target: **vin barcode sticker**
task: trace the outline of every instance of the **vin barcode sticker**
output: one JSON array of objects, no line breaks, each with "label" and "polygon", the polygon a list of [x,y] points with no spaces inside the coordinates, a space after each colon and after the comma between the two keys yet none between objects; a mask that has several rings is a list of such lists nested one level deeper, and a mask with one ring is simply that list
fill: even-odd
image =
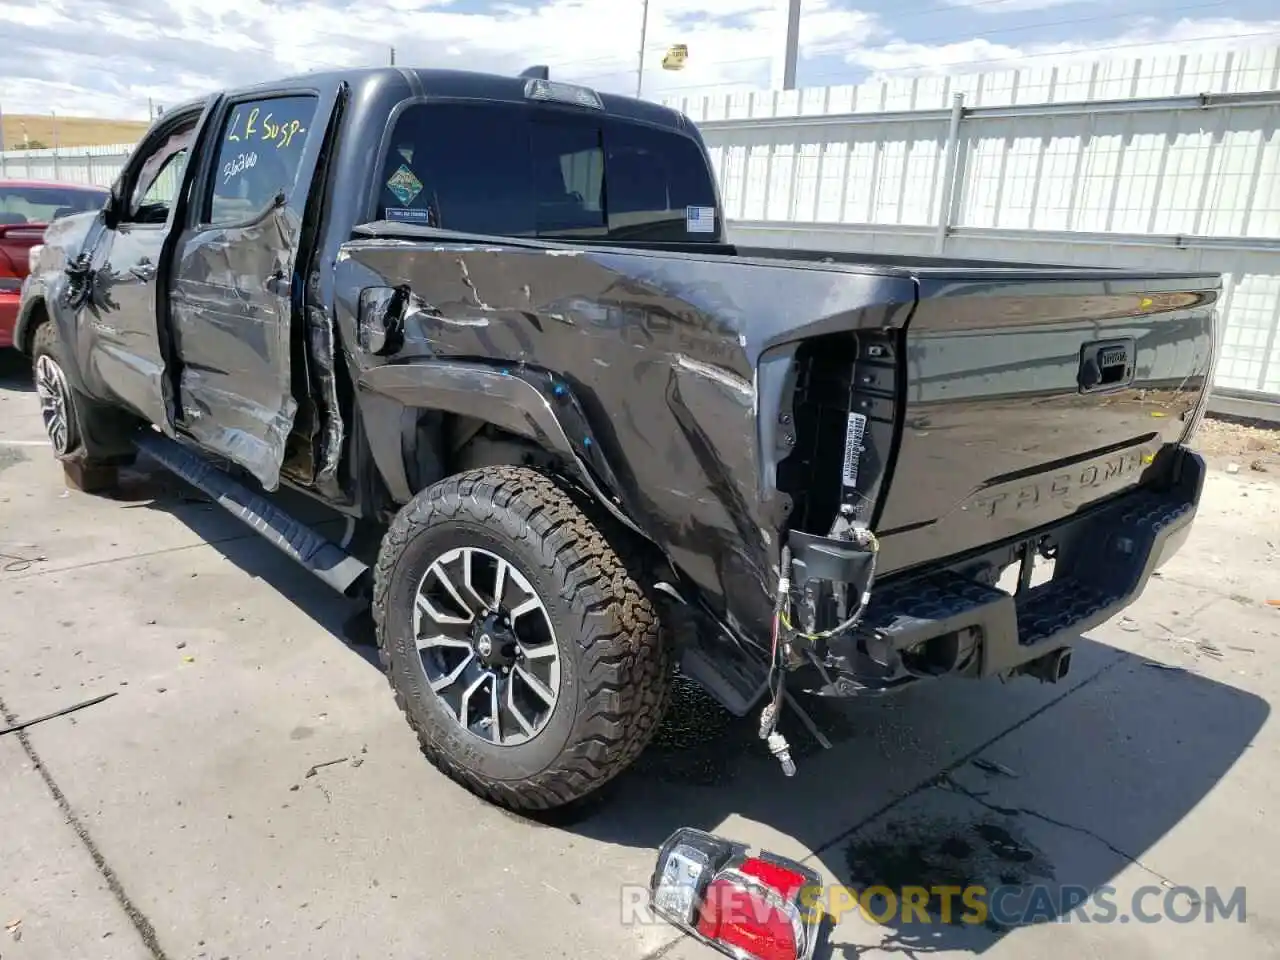
[{"label": "vin barcode sticker", "polygon": [[686,232],[691,233],[715,233],[715,208],[707,206],[687,206],[686,211]]},{"label": "vin barcode sticker", "polygon": [[856,487],[858,467],[867,420],[867,416],[856,413],[850,413],[847,420],[845,445],[843,463],[843,484],[847,487]]}]

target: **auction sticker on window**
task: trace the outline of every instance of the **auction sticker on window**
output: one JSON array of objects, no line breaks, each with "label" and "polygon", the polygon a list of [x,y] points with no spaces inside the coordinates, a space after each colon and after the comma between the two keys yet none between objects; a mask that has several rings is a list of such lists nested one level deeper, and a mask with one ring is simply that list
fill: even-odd
[{"label": "auction sticker on window", "polygon": [[394,174],[389,178],[386,184],[388,188],[404,206],[408,206],[424,190],[421,182],[407,165],[401,164]]},{"label": "auction sticker on window", "polygon": [[430,225],[430,210],[424,209],[386,207],[385,212],[386,219],[392,221],[418,223]]}]

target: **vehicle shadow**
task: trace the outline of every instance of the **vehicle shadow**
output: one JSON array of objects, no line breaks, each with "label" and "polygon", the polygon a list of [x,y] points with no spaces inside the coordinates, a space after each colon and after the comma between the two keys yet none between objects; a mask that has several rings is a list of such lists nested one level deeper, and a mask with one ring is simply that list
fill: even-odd
[{"label": "vehicle shadow", "polygon": [[[536,820],[520,817],[531,828],[557,829],[607,843],[654,850],[679,826],[694,826],[809,861],[852,891],[985,887],[1013,891],[1010,915],[965,919],[959,893],[944,911],[943,896],[926,894],[922,912],[903,923],[901,913],[882,915],[883,900],[872,902],[877,924],[828,920],[817,958],[855,958],[871,947],[914,955],[952,950],[982,954],[1016,927],[1070,913],[1084,893],[1102,892],[1201,802],[1232,767],[1270,715],[1266,700],[1183,670],[1169,669],[1087,638],[1078,640],[1073,672],[1062,684],[963,682],[926,684],[886,700],[841,701],[799,699],[833,747],[824,750],[789,710],[782,718],[800,772],[786,779],[758,736],[756,715],[738,721],[689,681],[677,676],[670,707],[651,745],[633,766],[589,803]],[[248,574],[269,584],[362,659],[376,667],[372,620],[362,603],[341,598],[214,505],[169,493],[147,501],[138,487],[137,506],[170,512]],[[305,498],[284,494],[289,509],[337,537],[342,525]],[[1029,893],[1046,893],[1033,913],[1025,909]]]},{"label": "vehicle shadow", "polygon": [[[1075,656],[1091,665],[1062,684],[938,683],[905,693],[895,701],[801,702],[834,745],[825,751],[794,720],[784,727],[800,770],[793,779],[785,779],[757,736],[755,716],[737,722],[690,682],[679,680],[677,697],[653,744],[633,767],[614,782],[606,798],[561,827],[604,842],[655,848],[678,826],[692,826],[759,844],[818,866],[849,891],[828,891],[823,901],[859,922],[838,924],[817,955],[854,958],[871,946],[915,954],[955,950],[981,953],[1017,927],[1057,919],[1100,893],[1126,913],[1117,878],[1193,810],[1230,770],[1270,715],[1269,703],[1252,694],[1081,638]],[[1001,909],[967,911],[960,892],[983,887],[983,901]],[[903,915],[903,898],[912,887],[923,910]],[[849,898],[879,887],[882,895],[859,907]]]},{"label": "vehicle shadow", "polygon": [[[124,469],[110,498],[126,504],[128,509],[160,510],[176,518],[246,574],[266,583],[312,619],[316,626],[340,640],[352,652],[379,669],[374,626],[368,604],[343,597],[275,549],[268,542],[209,499],[206,495],[142,456],[134,467]],[[276,495],[283,509],[336,541],[342,536],[344,525],[341,516],[300,494],[284,491]],[[370,563],[369,544],[357,542],[354,552]]]},{"label": "vehicle shadow", "polygon": [[4,348],[0,350],[0,389],[12,391],[29,392],[34,392],[34,386],[31,376],[31,363],[29,359],[15,349]]}]

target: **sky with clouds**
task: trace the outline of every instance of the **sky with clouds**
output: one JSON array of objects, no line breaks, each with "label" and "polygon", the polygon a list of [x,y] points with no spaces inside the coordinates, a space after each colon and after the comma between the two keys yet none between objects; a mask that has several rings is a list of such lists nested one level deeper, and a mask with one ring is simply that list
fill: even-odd
[{"label": "sky with clouds", "polygon": [[[634,0],[111,0],[0,0],[0,110],[11,113],[40,113],[146,119],[149,99],[165,105],[215,89],[338,65],[385,65],[394,46],[398,63],[514,73],[533,63],[549,63],[554,75],[615,92],[634,93],[643,1]],[[798,86],[825,86],[914,73],[969,72],[1084,58],[1123,57],[1248,45],[1280,45],[1280,9],[1275,0],[803,0]],[[698,95],[768,88],[771,59],[781,45],[781,0],[649,0],[644,95],[654,98],[680,92]],[[661,70],[662,53],[674,42],[688,45],[689,61],[680,73]]]}]

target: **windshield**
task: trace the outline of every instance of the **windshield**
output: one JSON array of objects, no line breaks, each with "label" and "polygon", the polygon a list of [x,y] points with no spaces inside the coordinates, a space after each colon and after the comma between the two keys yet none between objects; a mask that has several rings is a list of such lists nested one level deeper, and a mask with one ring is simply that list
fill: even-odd
[{"label": "windshield", "polygon": [[30,223],[47,223],[59,218],[79,213],[100,210],[109,192],[101,188],[77,188],[50,186],[20,186],[0,184],[0,225],[12,225]]},{"label": "windshield", "polygon": [[484,235],[667,242],[719,242],[721,226],[716,215],[715,189],[708,163],[697,141],[676,131],[602,115],[501,103],[437,103],[412,105],[399,117],[383,168],[377,217]]}]

